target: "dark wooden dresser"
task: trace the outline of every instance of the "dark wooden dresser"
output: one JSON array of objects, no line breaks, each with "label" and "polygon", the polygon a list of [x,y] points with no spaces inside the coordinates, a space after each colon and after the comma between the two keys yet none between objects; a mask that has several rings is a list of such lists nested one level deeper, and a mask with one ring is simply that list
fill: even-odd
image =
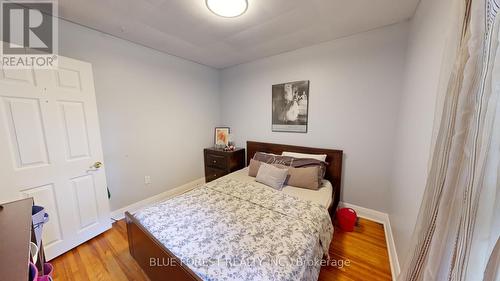
[{"label": "dark wooden dresser", "polygon": [[[29,271],[28,266],[30,259],[30,241],[35,243],[36,241],[34,234],[32,220],[32,214],[33,198],[28,198],[12,202],[0,204],[0,280],[28,280]],[[39,244],[38,260],[36,265],[40,273],[43,273],[43,265],[45,261],[44,255],[43,246]]]},{"label": "dark wooden dresser", "polygon": [[206,182],[209,182],[228,174],[232,172],[236,171],[245,167],[245,148],[238,148],[234,151],[225,151],[213,148],[208,148],[204,150],[205,177]]}]

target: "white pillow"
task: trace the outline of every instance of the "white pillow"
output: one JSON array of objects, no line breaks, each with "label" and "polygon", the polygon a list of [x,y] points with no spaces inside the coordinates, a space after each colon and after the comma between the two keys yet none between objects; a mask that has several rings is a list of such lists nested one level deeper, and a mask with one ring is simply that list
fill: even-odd
[{"label": "white pillow", "polygon": [[321,161],[326,162],[326,159],[327,155],[325,154],[309,154],[290,152],[282,152],[282,156],[287,156],[297,158],[304,158],[315,159]]},{"label": "white pillow", "polygon": [[281,190],[288,175],[288,169],[281,169],[269,164],[265,163],[261,163],[261,165],[259,169],[256,177],[256,181],[262,183],[271,187],[278,190]]}]

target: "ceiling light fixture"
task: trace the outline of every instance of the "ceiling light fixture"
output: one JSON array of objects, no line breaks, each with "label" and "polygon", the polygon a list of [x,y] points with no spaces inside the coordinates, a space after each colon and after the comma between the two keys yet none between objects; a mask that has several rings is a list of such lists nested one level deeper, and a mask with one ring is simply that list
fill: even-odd
[{"label": "ceiling light fixture", "polygon": [[245,13],[248,7],[248,3],[247,0],[206,0],[206,5],[209,10],[215,14],[222,17],[231,18],[237,17]]}]

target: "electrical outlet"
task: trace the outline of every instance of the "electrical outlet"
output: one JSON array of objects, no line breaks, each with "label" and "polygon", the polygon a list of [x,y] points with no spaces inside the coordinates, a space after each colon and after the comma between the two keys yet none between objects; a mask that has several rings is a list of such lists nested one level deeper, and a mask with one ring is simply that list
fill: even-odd
[{"label": "electrical outlet", "polygon": [[145,176],[144,179],[144,183],[147,185],[151,184],[151,177],[149,176]]}]

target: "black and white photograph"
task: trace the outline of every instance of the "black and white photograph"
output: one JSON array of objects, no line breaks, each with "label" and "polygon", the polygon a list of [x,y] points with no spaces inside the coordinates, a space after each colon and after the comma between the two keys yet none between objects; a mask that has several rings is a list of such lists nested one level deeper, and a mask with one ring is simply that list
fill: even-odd
[{"label": "black and white photograph", "polygon": [[308,113],[309,91],[309,83],[308,79],[303,81],[291,82],[274,85],[272,87],[272,131],[277,132],[288,132],[307,133]]}]

